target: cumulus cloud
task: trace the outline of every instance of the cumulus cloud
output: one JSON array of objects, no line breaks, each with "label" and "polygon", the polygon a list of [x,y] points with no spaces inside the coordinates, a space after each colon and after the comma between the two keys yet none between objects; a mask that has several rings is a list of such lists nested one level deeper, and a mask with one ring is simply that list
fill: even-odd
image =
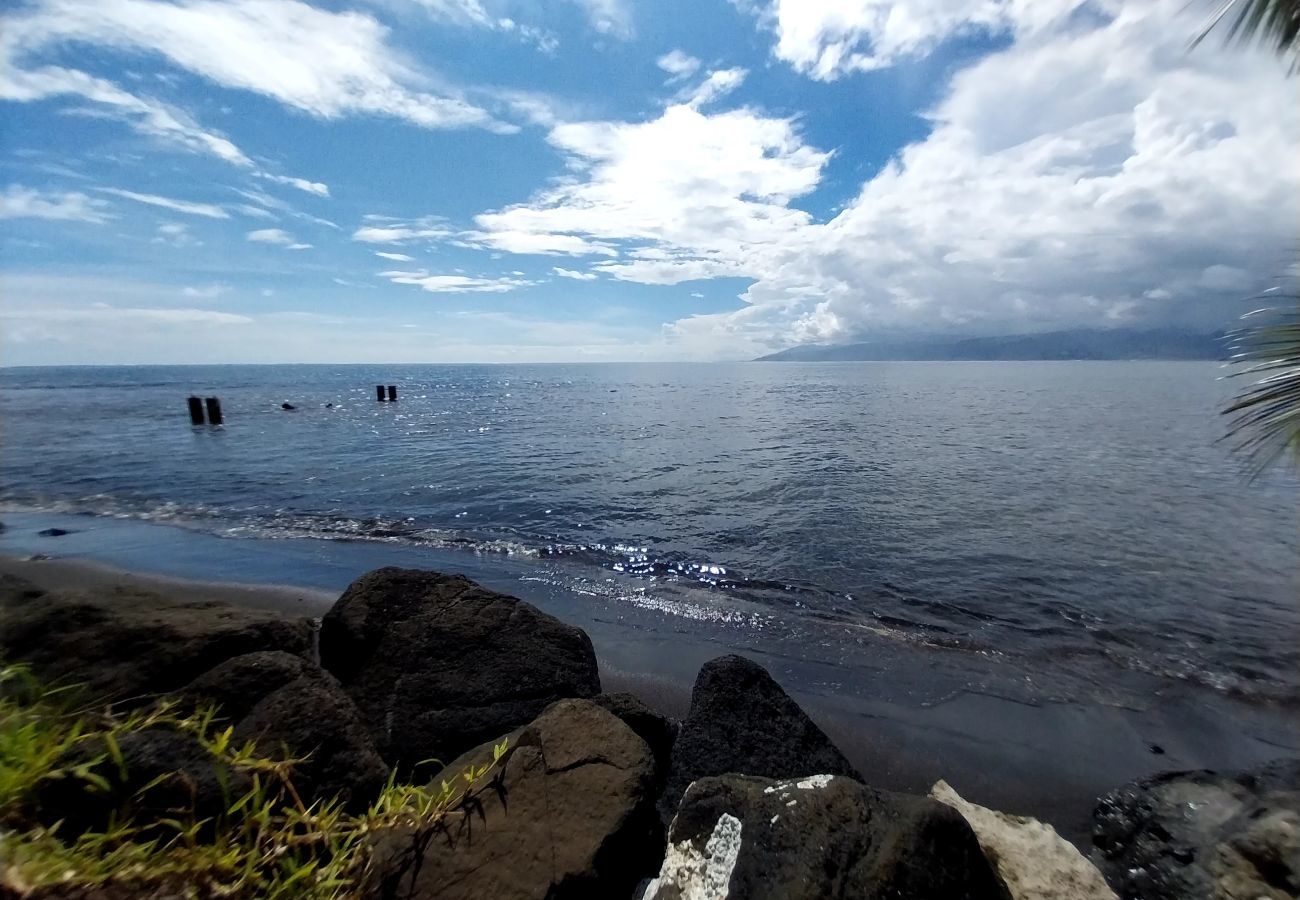
[{"label": "cumulus cloud", "polygon": [[375,255],[380,258],[386,259],[391,261],[404,262],[413,262],[414,258],[405,254],[380,251],[376,251]]},{"label": "cumulus cloud", "polygon": [[586,122],[562,124],[551,130],[547,140],[565,155],[570,168],[582,176],[545,190],[529,202],[475,217],[478,230],[463,237],[468,242],[508,252],[619,256],[597,267],[618,278],[659,283],[745,273],[744,258],[810,221],[808,214],[788,206],[792,199],[814,189],[829,155],[803,144],[792,121],[739,110],[709,115],[687,105],[674,105],[649,122]]},{"label": "cumulus cloud", "polygon": [[687,354],[748,353],[804,341],[843,341],[882,331],[1021,331],[1060,327],[1226,321],[1233,298],[1251,290],[1252,273],[1272,273],[1294,235],[1300,174],[1291,160],[1298,136],[1290,85],[1280,64],[1267,55],[1206,48],[1188,55],[1185,40],[1200,21],[1178,0],[1144,3],[1095,2],[1088,16],[1065,17],[1059,5],[992,3],[997,22],[970,13],[957,25],[935,12],[911,40],[887,22],[874,32],[895,53],[919,53],[963,27],[1007,28],[1011,42],[956,73],[928,117],[933,129],[864,183],[832,219],[817,222],[797,204],[820,184],[830,152],[808,144],[792,121],[745,108],[712,113],[680,102],[648,122],[573,122],[552,127],[547,139],[565,158],[570,175],[526,202],[479,215],[463,242],[506,252],[596,256],[590,271],[649,285],[736,276],[752,281],[737,311],[682,319],[668,333]]},{"label": "cumulus cloud", "polygon": [[552,271],[558,276],[569,279],[584,281],[596,280],[599,276],[594,273],[577,271],[560,267],[553,267]]},{"label": "cumulus cloud", "polygon": [[281,229],[268,228],[251,231],[245,236],[248,241],[280,245],[288,245],[294,243],[293,237],[287,232]]},{"label": "cumulus cloud", "polygon": [[1278,112],[1290,108],[1293,94],[1277,61],[1264,55],[1211,50],[1187,55],[1185,37],[1198,23],[1180,0],[1138,5],[1111,4],[1091,27],[1038,22],[1008,47],[956,74],[947,94],[933,111],[934,130],[925,140],[907,148],[830,221],[805,228],[759,269],[740,312],[685,320],[674,328],[680,338],[701,344],[721,339],[742,340],[757,348],[795,342],[843,340],[884,329],[1030,330],[1060,326],[1226,320],[1232,302],[1274,271],[1294,235],[1300,174],[1292,161],[1297,121]]},{"label": "cumulus cloud", "polygon": [[98,188],[101,192],[140,203],[162,208],[189,215],[221,219],[229,218],[228,213],[218,205],[177,200],[161,196],[113,188]]},{"label": "cumulus cloud", "polygon": [[430,274],[424,271],[385,271],[378,275],[394,283],[418,286],[431,293],[503,293],[523,287],[530,286],[533,282],[513,277],[500,277],[496,278],[474,277],[458,274]]},{"label": "cumulus cloud", "polygon": [[95,223],[106,222],[109,217],[105,210],[106,202],[79,192],[44,192],[11,183],[0,196],[0,218],[8,219],[19,218],[34,218]]},{"label": "cumulus cloud", "polygon": [[1068,16],[1083,0],[1048,2],[1027,0],[796,0],[768,0],[753,7],[761,23],[776,34],[775,55],[799,71],[817,80],[832,80],[855,71],[865,71],[888,66],[905,57],[923,55],[947,39],[963,33],[1016,31],[1025,33],[1045,27]]},{"label": "cumulus cloud", "polygon": [[656,65],[674,80],[688,77],[693,74],[699,69],[701,64],[700,60],[679,49],[675,49],[656,59]]},{"label": "cumulus cloud", "polygon": [[389,116],[430,128],[485,127],[508,132],[514,128],[495,121],[487,112],[455,96],[428,93],[426,75],[412,67],[388,44],[389,30],[370,15],[353,11],[334,13],[294,0],[182,0],[176,3],[159,0],[46,0],[4,19],[2,55],[7,62],[4,81],[16,78],[18,87],[6,89],[10,99],[24,99],[17,92],[40,96],[56,93],[77,93],[97,101],[126,106],[136,101],[114,86],[78,71],[51,67],[22,68],[24,62],[70,44],[88,44],[110,50],[161,55],[175,66],[227,88],[247,90],[325,120],[360,114]]}]

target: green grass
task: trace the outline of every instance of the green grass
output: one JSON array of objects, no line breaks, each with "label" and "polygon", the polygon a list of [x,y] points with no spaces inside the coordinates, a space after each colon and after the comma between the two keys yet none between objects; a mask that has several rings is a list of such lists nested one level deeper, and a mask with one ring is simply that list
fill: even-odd
[{"label": "green grass", "polygon": [[[407,834],[415,847],[465,811],[507,749],[505,740],[494,748],[492,759],[436,784],[410,785],[389,781],[374,804],[362,814],[348,814],[338,802],[304,803],[293,783],[293,770],[302,760],[275,759],[260,753],[254,744],[234,742],[230,728],[217,726],[215,709],[188,711],[167,700],[129,714],[78,706],[76,689],[44,686],[22,666],[0,667],[0,887],[22,896],[56,886],[116,886],[150,894],[165,888],[182,895],[200,897],[339,900],[355,896],[377,873],[373,839],[384,832]],[[253,788],[231,800],[217,822],[182,815],[171,819],[136,819],[127,804],[102,832],[66,834],[61,822],[46,828],[38,822],[40,789],[54,779],[74,779],[88,792],[111,790],[104,768],[122,770],[125,764],[118,747],[120,739],[129,732],[166,727],[195,736],[219,762],[248,776]],[[85,748],[103,749],[87,759]]]}]

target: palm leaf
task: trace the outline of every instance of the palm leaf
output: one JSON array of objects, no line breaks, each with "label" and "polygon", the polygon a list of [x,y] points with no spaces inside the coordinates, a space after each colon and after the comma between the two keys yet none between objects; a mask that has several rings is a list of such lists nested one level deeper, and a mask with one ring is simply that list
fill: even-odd
[{"label": "palm leaf", "polygon": [[1292,276],[1289,287],[1277,286],[1264,294],[1273,304],[1242,316],[1245,325],[1230,334],[1231,362],[1237,369],[1231,377],[1247,378],[1252,381],[1223,412],[1231,418],[1227,438],[1234,442],[1234,449],[1246,456],[1256,476],[1287,455],[1300,469],[1300,293]]},{"label": "palm leaf", "polygon": [[1208,35],[1218,29],[1223,22],[1227,21],[1225,41],[1241,43],[1258,42],[1269,46],[1281,57],[1290,57],[1288,65],[1293,74],[1300,70],[1300,0],[1224,0],[1207,20],[1191,43],[1192,48],[1199,45]]}]

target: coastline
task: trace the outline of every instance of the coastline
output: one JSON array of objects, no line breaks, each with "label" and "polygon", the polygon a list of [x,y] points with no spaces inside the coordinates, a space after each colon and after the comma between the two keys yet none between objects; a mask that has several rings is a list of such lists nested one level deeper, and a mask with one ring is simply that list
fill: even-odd
[{"label": "coastline", "polygon": [[[348,583],[364,571],[386,565],[458,571],[490,587],[517,596],[586,631],[594,642],[605,691],[631,691],[664,715],[684,714],[696,672],[705,661],[732,651],[749,656],[766,666],[876,786],[923,795],[941,777],[975,803],[1043,819],[1079,846],[1087,846],[1089,817],[1097,797],[1125,781],[1172,769],[1246,768],[1276,757],[1300,755],[1300,729],[1293,710],[1254,706],[1179,684],[1163,684],[1147,708],[1135,709],[1095,701],[1027,702],[979,688],[984,669],[999,662],[906,645],[870,634],[863,639],[863,660],[852,670],[820,655],[822,648],[791,643],[730,622],[685,620],[655,610],[622,604],[615,598],[560,589],[537,574],[534,566],[511,558],[339,542],[221,538],[169,526],[70,516],[6,512],[0,542],[0,570],[53,588],[98,591],[117,586],[319,617]],[[39,530],[58,526],[74,532],[63,537],[39,537]],[[28,562],[37,553],[54,557]]]}]

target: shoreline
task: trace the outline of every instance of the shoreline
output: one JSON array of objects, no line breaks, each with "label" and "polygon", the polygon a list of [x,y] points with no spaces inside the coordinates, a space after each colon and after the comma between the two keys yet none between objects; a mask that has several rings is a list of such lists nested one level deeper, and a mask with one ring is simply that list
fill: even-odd
[{"label": "shoreline", "polygon": [[[696,672],[705,661],[730,652],[745,654],[766,667],[876,787],[924,795],[941,778],[974,803],[1046,820],[1077,845],[1086,847],[1091,810],[1098,796],[1129,780],[1173,769],[1243,769],[1281,756],[1300,756],[1300,727],[1292,710],[1255,707],[1185,685],[1166,684],[1144,709],[1123,708],[1095,700],[1026,702],[980,687],[981,671],[999,663],[872,637],[865,640],[858,668],[847,669],[820,647],[778,642],[777,636],[749,632],[727,623],[687,620],[619,603],[618,598],[579,595],[548,583],[518,561],[448,552],[416,554],[394,547],[306,541],[221,538],[167,526],[69,516],[5,513],[6,532],[0,533],[0,570],[57,589],[103,590],[117,585],[310,616],[323,615],[353,577],[384,564],[459,572],[491,588],[512,594],[587,632],[595,647],[605,691],[630,691],[663,715],[684,716]],[[50,538],[36,536],[44,527],[64,527],[76,533]],[[22,558],[38,552],[55,558],[32,561]]]}]

